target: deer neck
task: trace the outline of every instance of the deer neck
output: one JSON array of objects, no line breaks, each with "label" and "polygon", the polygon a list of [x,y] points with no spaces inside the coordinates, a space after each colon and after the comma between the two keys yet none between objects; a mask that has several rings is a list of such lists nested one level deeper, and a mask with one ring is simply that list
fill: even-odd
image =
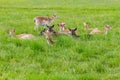
[{"label": "deer neck", "polygon": [[50,21],[53,22],[55,19],[55,17],[51,17]]},{"label": "deer neck", "polygon": [[60,27],[60,31],[64,31],[65,29],[65,27]]},{"label": "deer neck", "polygon": [[108,30],[104,29],[103,33],[106,34],[108,33]]},{"label": "deer neck", "polygon": [[87,25],[84,26],[86,31],[87,30],[89,29],[89,26]]}]

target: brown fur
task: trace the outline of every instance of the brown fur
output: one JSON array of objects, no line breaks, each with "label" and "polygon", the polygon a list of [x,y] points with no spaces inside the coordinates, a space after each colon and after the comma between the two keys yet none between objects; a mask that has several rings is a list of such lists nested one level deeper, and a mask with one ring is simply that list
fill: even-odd
[{"label": "brown fur", "polygon": [[59,30],[60,28],[60,33],[69,34],[70,32],[70,30],[65,28],[65,24],[66,23],[62,22],[58,24]]},{"label": "brown fur", "polygon": [[57,17],[54,13],[51,18],[48,17],[38,16],[34,18],[35,25],[35,29],[39,29],[37,28],[41,25],[42,26],[44,26],[44,28],[54,21]]},{"label": "brown fur", "polygon": [[78,37],[77,32],[77,28],[73,29],[69,29],[71,28],[67,29],[65,28],[65,24],[66,23],[62,22],[58,24],[59,30],[60,28],[60,33],[67,34],[65,35],[70,35]]}]

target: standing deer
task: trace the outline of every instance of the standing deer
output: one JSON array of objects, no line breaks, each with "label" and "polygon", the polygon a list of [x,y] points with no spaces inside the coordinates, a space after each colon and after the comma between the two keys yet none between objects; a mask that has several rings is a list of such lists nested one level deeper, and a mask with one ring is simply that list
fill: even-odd
[{"label": "standing deer", "polygon": [[48,17],[38,16],[34,18],[35,26],[34,28],[35,30],[38,29],[38,28],[40,25],[44,27],[44,28],[54,21],[57,17],[54,13],[51,18]]},{"label": "standing deer", "polygon": [[94,28],[89,34],[93,35],[94,34],[107,34],[108,32],[111,28],[109,25],[107,25],[104,27],[104,31],[99,30],[98,28]]},{"label": "standing deer", "polygon": [[19,39],[32,39],[36,37],[32,34],[27,34],[23,33],[25,34],[21,34],[15,35],[14,32],[15,34],[15,29],[11,29],[9,30],[9,34],[11,37],[15,37]]}]

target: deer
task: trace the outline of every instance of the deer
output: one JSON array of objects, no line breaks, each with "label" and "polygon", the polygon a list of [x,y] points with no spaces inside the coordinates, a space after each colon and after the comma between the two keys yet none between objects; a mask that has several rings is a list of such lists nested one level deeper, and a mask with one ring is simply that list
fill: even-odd
[{"label": "deer", "polygon": [[104,31],[99,30],[98,28],[94,28],[89,34],[91,35],[96,34],[103,34],[107,35],[108,31],[111,29],[110,25],[105,25],[104,30]]},{"label": "deer", "polygon": [[57,17],[56,13],[55,15],[54,13],[50,19],[50,17],[38,16],[34,18],[35,25],[34,30],[38,30],[39,25],[40,26],[43,26],[45,29],[46,27],[47,26],[54,21]]},{"label": "deer", "polygon": [[70,28],[69,27],[70,35],[72,35],[74,37],[79,37],[79,35],[77,35],[77,28],[72,29]]},{"label": "deer", "polygon": [[70,30],[65,28],[65,24],[66,23],[62,22],[58,24],[57,24],[59,28],[60,32],[61,33],[66,34],[70,34]]},{"label": "deer", "polygon": [[53,45],[55,42],[50,38],[53,36],[52,33],[45,29],[43,29],[40,33],[40,35],[44,35],[46,39],[48,44],[51,45]]},{"label": "deer", "polygon": [[58,26],[60,30],[61,35],[62,33],[67,35],[71,35],[76,37],[80,37],[77,35],[77,28],[72,29],[70,28],[66,29],[65,27],[65,23],[63,22],[59,23]]},{"label": "deer", "polygon": [[9,30],[9,34],[11,37],[15,37],[19,39],[32,39],[36,37],[32,34],[25,34],[27,33],[15,35],[14,32],[15,34],[15,29],[11,29]]},{"label": "deer", "polygon": [[58,36],[60,34],[52,28],[54,28],[54,25],[51,26],[47,26],[48,30],[46,31],[49,32],[53,35],[51,36]]},{"label": "deer", "polygon": [[86,22],[83,23],[84,27],[84,30],[89,30],[90,31],[94,29],[92,28],[90,28],[88,23]]}]

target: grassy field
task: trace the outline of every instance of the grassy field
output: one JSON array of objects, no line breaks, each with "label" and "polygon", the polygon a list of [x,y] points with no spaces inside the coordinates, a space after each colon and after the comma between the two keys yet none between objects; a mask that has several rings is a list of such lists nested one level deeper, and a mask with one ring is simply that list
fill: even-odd
[{"label": "grassy field", "polygon": [[[57,0],[19,0],[0,0],[0,80],[120,80],[120,28],[119,24],[120,24],[120,0]],[[56,13],[58,17],[52,24],[55,24],[55,29],[58,30],[57,24],[60,22],[65,22],[67,27],[72,28],[77,27],[79,32],[80,38],[76,38],[65,36],[61,36],[57,38],[52,38],[56,41],[56,45],[50,46],[48,45],[44,37],[38,35],[38,32],[34,31],[34,25],[33,18],[36,16],[50,16],[54,13]],[[97,27],[102,30],[103,30],[105,24],[108,24],[112,26],[112,29],[108,33],[108,35],[95,35],[89,38],[88,38],[83,35],[89,33],[83,30],[83,22],[89,22],[91,27]],[[17,29],[15,34],[26,33],[31,33],[37,36],[35,40],[20,40],[9,36],[7,31],[12,28]],[[41,30],[43,27],[38,28]]]}]

